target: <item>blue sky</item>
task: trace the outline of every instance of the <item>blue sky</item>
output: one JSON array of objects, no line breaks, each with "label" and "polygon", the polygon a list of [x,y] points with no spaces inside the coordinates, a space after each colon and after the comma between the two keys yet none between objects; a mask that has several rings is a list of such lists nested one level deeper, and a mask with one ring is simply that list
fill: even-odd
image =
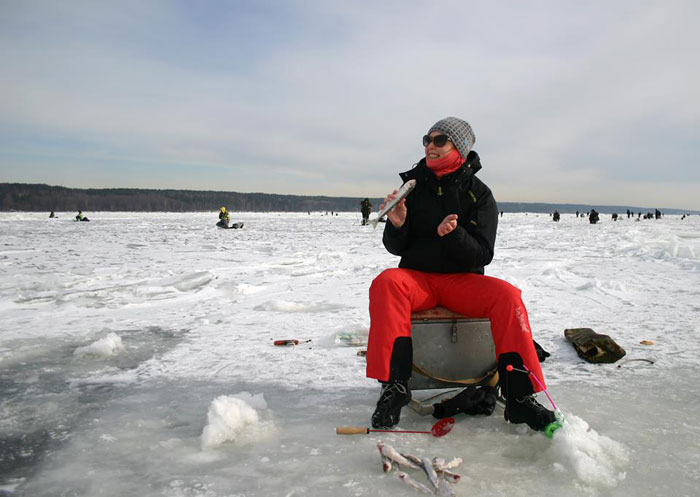
[{"label": "blue sky", "polygon": [[473,124],[484,169],[479,174],[500,201],[588,203],[700,209],[699,127],[700,73],[696,52],[700,44],[700,3],[692,1],[514,1],[492,2],[462,1],[170,1],[62,1],[0,0],[0,182],[43,183],[73,187],[177,188],[343,196],[382,196],[400,185],[397,173],[410,168],[424,153],[419,138],[440,118],[457,115]]}]

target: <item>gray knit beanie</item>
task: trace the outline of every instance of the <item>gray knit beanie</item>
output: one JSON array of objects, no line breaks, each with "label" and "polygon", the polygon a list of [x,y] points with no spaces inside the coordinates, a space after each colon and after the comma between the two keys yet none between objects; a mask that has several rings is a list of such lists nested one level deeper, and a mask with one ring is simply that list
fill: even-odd
[{"label": "gray knit beanie", "polygon": [[455,117],[447,117],[437,122],[429,129],[428,134],[437,131],[444,133],[453,143],[462,157],[466,159],[468,154],[474,146],[476,138],[471,126],[465,121]]}]

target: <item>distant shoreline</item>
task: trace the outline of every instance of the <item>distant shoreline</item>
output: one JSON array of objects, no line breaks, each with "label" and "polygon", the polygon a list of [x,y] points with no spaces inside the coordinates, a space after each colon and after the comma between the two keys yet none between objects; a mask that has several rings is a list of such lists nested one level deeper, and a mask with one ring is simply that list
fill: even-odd
[{"label": "distant shoreline", "polygon": [[[59,211],[64,212],[78,211],[131,212],[208,212],[218,210],[220,206],[226,206],[230,211],[261,212],[359,212],[361,197],[342,197],[287,195],[262,193],[247,193],[216,191],[141,189],[118,188],[110,189],[82,189],[40,184],[0,183],[0,212],[41,212]],[[665,215],[699,214],[700,211],[654,206],[650,207],[589,204],[555,203],[498,202],[499,210],[505,213],[523,212],[549,214],[556,210],[563,214],[587,212],[592,209],[604,214],[616,213],[625,217],[628,209],[636,215],[643,215],[658,209]],[[383,199],[370,198],[374,211]]]}]

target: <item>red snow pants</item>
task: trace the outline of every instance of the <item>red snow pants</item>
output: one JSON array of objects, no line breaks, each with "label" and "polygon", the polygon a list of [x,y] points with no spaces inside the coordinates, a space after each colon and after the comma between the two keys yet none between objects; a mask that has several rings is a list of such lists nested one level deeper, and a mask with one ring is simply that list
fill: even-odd
[{"label": "red snow pants", "polygon": [[[496,355],[515,351],[520,355],[525,366],[545,384],[539,361],[534,346],[526,309],[521,298],[521,291],[506,281],[484,275],[468,273],[428,273],[410,269],[392,268],[382,272],[373,280],[369,292],[370,327],[367,352],[366,376],[382,381],[389,381],[391,357],[395,340],[399,337],[411,337],[411,313],[432,308],[439,305],[457,313],[473,318],[486,318],[490,320]],[[530,378],[535,393],[543,389]]]}]

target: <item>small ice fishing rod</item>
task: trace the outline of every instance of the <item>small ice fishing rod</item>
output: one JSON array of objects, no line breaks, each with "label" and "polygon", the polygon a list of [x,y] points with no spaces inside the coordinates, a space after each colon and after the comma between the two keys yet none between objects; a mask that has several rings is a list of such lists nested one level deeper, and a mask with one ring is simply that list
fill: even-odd
[{"label": "small ice fishing rod", "polygon": [[297,339],[284,339],[282,340],[275,340],[273,341],[273,345],[278,346],[286,346],[297,345],[301,343],[306,343],[311,342],[311,339],[305,340],[306,341],[301,341]]},{"label": "small ice fishing rod", "polygon": [[364,427],[349,427],[351,426],[336,427],[336,434],[341,435],[368,434],[372,432],[380,432],[404,434],[431,434],[435,437],[440,437],[445,435],[451,431],[455,424],[455,419],[451,417],[449,418],[445,418],[439,421],[432,426],[431,431],[398,430],[386,429],[372,429]]},{"label": "small ice fishing rod", "polygon": [[554,409],[556,420],[546,425],[544,431],[545,436],[551,439],[555,431],[562,428],[565,418],[563,414],[556,405],[545,387],[536,375],[523,364],[524,369],[515,368],[513,365],[509,364],[505,367],[508,372],[517,371],[527,374],[533,378],[545,394]]}]

